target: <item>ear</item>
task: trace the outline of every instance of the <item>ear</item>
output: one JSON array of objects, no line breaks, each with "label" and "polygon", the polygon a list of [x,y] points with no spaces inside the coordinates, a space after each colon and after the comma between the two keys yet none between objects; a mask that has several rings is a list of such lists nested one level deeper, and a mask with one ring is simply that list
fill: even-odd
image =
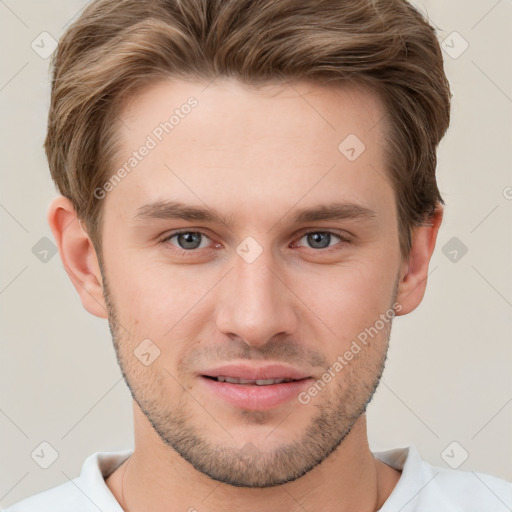
[{"label": "ear", "polygon": [[398,288],[397,301],[402,307],[396,315],[404,315],[416,309],[423,299],[427,282],[429,263],[434,250],[439,228],[441,224],[443,215],[443,209],[442,205],[438,203],[435,211],[428,219],[426,223],[418,227],[414,228],[412,235],[411,251],[408,259],[403,261],[400,272],[400,279]]},{"label": "ear", "polygon": [[75,210],[70,200],[62,196],[59,196],[52,201],[48,211],[47,219],[57,244],[61,260],[66,271],[78,293],[85,309],[92,314],[101,318],[108,318],[107,310],[103,294],[103,285],[98,261],[95,249],[88,235],[83,228],[77,217]]}]

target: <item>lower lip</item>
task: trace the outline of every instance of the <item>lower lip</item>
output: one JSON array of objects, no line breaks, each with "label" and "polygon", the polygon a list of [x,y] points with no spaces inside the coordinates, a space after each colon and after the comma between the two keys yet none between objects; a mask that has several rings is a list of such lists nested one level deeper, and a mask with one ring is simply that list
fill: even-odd
[{"label": "lower lip", "polygon": [[212,392],[234,407],[252,410],[265,410],[273,408],[283,404],[298,397],[299,393],[314,380],[310,378],[285,383],[266,385],[261,386],[257,385],[247,385],[222,382],[202,376],[199,378],[207,387]]}]

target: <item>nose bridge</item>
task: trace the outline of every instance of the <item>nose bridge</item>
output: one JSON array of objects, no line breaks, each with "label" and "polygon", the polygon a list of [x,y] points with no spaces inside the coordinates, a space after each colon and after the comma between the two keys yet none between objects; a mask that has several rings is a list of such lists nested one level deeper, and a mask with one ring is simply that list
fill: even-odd
[{"label": "nose bridge", "polygon": [[240,244],[233,258],[233,268],[227,277],[218,309],[217,326],[224,334],[235,334],[251,345],[259,346],[264,344],[277,334],[293,332],[296,320],[292,299],[293,296],[284,283],[282,278],[278,278],[279,272],[278,264],[270,250],[262,250],[255,254],[256,247],[249,245]]}]

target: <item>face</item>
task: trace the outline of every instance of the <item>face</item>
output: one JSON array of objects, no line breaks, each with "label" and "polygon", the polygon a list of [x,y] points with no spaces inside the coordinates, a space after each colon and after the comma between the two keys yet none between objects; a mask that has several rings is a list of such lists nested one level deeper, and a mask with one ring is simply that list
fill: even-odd
[{"label": "face", "polygon": [[323,87],[304,82],[256,89],[220,77],[210,84],[173,81],[153,85],[124,106],[119,134],[121,145],[118,161],[118,180],[106,185],[104,203],[102,275],[111,328],[118,360],[135,402],[160,439],[200,471],[217,480],[239,486],[266,487],[294,480],[318,465],[341,444],[365,410],[377,386],[384,365],[391,326],[401,265],[395,197],[384,170],[383,107],[373,95],[361,89]]}]

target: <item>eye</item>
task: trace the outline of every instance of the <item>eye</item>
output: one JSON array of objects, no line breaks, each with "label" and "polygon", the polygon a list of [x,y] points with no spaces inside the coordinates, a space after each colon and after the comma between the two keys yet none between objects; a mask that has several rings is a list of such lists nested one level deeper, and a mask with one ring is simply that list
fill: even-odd
[{"label": "eye", "polygon": [[317,249],[327,249],[332,247],[331,242],[333,241],[333,237],[339,241],[349,242],[348,238],[345,238],[338,234],[328,231],[312,231],[302,235],[298,242],[305,239],[307,244],[309,244],[310,248]]},{"label": "eye", "polygon": [[164,239],[163,238],[162,243],[170,242],[173,246],[174,245],[179,249],[187,251],[208,247],[208,243],[201,243],[210,239],[200,232],[182,231],[171,234]]}]

